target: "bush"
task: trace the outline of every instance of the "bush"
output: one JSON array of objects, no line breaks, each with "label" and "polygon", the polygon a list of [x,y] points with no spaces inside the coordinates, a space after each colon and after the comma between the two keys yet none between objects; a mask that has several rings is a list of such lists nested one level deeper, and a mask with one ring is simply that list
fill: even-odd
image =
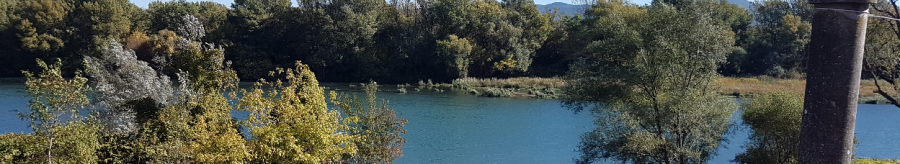
[{"label": "bush", "polygon": [[349,96],[344,94],[338,95],[333,91],[330,94],[332,103],[340,109],[342,113],[348,116],[343,119],[344,124],[351,127],[348,134],[361,137],[353,141],[359,151],[347,157],[343,157],[345,161],[351,163],[390,163],[395,159],[403,154],[402,148],[407,139],[402,138],[401,134],[406,134],[404,127],[407,123],[407,119],[397,116],[396,111],[388,107],[388,101],[383,101],[377,104],[376,94],[378,86],[373,83],[363,85],[367,96],[364,100],[355,96]]},{"label": "bush", "polygon": [[15,133],[0,134],[0,163],[4,164],[8,162],[15,161],[25,163],[45,161],[47,159],[42,159],[46,152],[45,147],[46,141],[39,137],[34,135],[30,135]]},{"label": "bush", "polygon": [[512,89],[494,88],[488,88],[484,90],[480,96],[491,97],[510,97],[513,95],[513,91]]},{"label": "bush", "polygon": [[800,132],[803,107],[803,97],[798,95],[783,92],[748,97],[753,100],[744,107],[742,116],[745,124],[749,126],[753,131],[750,137],[750,142],[745,147],[747,151],[737,155],[733,161],[740,163],[797,163],[797,155],[799,151]]}]

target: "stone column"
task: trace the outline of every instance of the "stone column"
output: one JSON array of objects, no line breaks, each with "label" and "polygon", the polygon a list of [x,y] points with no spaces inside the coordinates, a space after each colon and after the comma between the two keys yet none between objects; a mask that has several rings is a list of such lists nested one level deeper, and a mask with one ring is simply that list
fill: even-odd
[{"label": "stone column", "polygon": [[860,79],[864,48],[869,4],[877,2],[874,0],[808,0],[816,9],[811,22],[812,28],[805,98],[800,145],[799,164],[850,164],[852,155],[855,123]]}]

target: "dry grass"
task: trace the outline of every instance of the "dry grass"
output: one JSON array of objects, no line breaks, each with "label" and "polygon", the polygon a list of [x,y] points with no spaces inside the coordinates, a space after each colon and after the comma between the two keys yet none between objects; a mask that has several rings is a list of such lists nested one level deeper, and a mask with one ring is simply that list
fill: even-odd
[{"label": "dry grass", "polygon": [[727,77],[718,79],[713,83],[720,87],[719,92],[725,94],[743,95],[746,94],[761,94],[775,92],[786,92],[803,95],[805,87],[805,80],[778,79],[766,78],[761,79],[759,78],[733,78]]},{"label": "dry grass", "polygon": [[[787,92],[800,95],[804,95],[806,81],[799,79],[782,79],[767,77],[745,78],[740,78],[724,77],[716,80],[714,84],[720,87],[719,93],[729,95],[738,95],[761,94],[776,92]],[[523,77],[518,77],[514,78],[502,79],[492,78],[488,79],[470,78],[462,78],[454,80],[452,86],[460,88],[510,88],[533,89],[557,89],[565,86],[566,84],[564,80],[560,78],[545,78]],[[880,95],[872,91],[877,90],[873,80],[861,80],[860,93],[861,101],[882,101]],[[893,91],[887,83],[883,81],[879,81],[883,88],[891,95],[895,95],[896,91]]]},{"label": "dry grass", "polygon": [[565,86],[564,80],[560,78],[546,78],[524,77],[514,77],[516,78],[501,79],[493,78],[489,79],[469,78],[462,78],[453,80],[453,85],[457,87],[463,88],[482,87],[505,88],[535,88],[539,87],[544,88],[559,88]]},{"label": "dry grass", "polygon": [[900,160],[894,159],[853,159],[852,162],[854,164],[900,164]]},{"label": "dry grass", "polygon": [[[723,94],[745,95],[746,94],[760,94],[776,92],[787,92],[802,95],[804,94],[806,81],[805,80],[791,79],[780,79],[761,77],[763,78],[733,78],[727,77],[718,79],[714,83],[721,87],[720,88],[719,92]],[[868,97],[879,96],[878,94],[873,92],[876,88],[873,80],[862,80],[860,88],[860,97]],[[885,87],[885,82],[881,81],[880,84]],[[890,93],[894,92],[888,91]],[[886,88],[884,89],[891,90]]]}]

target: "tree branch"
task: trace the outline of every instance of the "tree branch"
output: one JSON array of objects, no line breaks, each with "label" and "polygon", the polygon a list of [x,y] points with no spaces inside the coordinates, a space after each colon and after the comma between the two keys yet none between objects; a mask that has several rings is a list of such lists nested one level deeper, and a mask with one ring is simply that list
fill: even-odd
[{"label": "tree branch", "polygon": [[[877,93],[886,99],[892,104],[897,107],[900,108],[900,103],[898,103],[896,99],[895,99],[890,95],[883,91],[879,83],[878,82],[879,79],[883,77],[876,75],[874,69],[870,69],[870,71],[869,71],[872,75],[876,77],[874,81],[874,83],[877,89],[875,92],[876,93]],[[865,63],[871,67],[871,65],[869,65],[867,61],[864,60],[864,64]]]}]

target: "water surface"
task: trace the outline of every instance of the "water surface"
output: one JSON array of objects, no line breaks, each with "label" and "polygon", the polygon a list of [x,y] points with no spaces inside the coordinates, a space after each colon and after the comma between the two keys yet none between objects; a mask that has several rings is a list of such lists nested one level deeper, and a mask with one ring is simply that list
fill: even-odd
[{"label": "water surface", "polygon": [[[395,163],[406,164],[435,163],[572,163],[574,158],[580,156],[576,150],[581,135],[593,129],[592,118],[588,112],[576,113],[561,107],[557,100],[476,97],[457,91],[436,92],[424,90],[420,92],[408,89],[409,93],[379,92],[377,98],[390,100],[390,105],[410,121],[405,128],[409,133],[403,136],[408,140],[404,147],[404,156],[396,159]],[[857,157],[880,158],[900,158],[900,119],[900,109],[890,105],[882,105],[860,104],[858,109],[856,132],[859,143],[857,150]],[[18,118],[15,110],[27,110],[27,99],[23,84],[0,84],[0,133],[17,132],[31,132],[27,122]],[[737,154],[743,151],[742,145],[746,144],[749,133],[749,129],[737,127],[725,136],[731,141],[721,145],[716,156],[711,159],[709,163],[728,163]],[[237,118],[246,118],[243,112],[232,112]],[[740,125],[739,111],[731,119]],[[383,86],[385,90],[394,86]],[[612,160],[603,163],[617,163]]]}]

